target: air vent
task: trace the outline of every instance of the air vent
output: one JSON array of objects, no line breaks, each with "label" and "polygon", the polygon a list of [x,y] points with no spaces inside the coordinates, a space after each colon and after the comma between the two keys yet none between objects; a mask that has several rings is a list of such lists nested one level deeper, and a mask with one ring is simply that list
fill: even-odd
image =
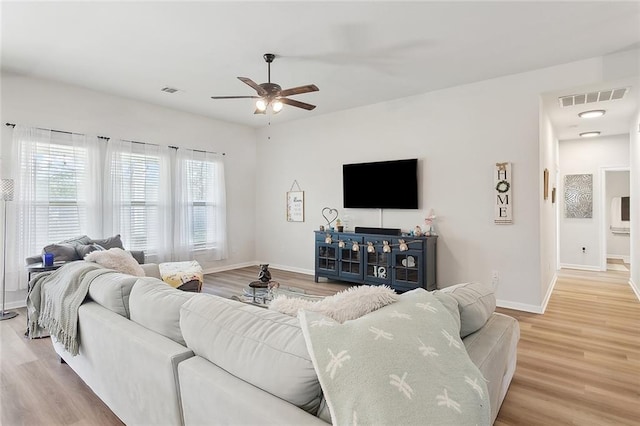
[{"label": "air vent", "polygon": [[178,91],[179,89],[174,88],[170,87],[165,87],[160,90],[163,92],[170,93],[172,94]]},{"label": "air vent", "polygon": [[599,102],[622,99],[625,96],[629,89],[628,87],[624,88],[611,89],[599,91],[580,94],[576,94],[567,96],[559,97],[559,102],[561,107],[568,107],[577,105],[581,105]]}]

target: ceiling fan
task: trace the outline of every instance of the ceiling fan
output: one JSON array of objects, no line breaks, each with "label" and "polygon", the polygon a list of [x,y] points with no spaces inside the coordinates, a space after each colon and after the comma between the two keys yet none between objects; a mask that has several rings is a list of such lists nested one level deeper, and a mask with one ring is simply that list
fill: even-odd
[{"label": "ceiling fan", "polygon": [[268,82],[259,84],[246,77],[236,77],[241,81],[251,87],[256,91],[258,96],[212,96],[211,99],[245,99],[243,98],[257,99],[255,114],[265,114],[270,105],[272,113],[277,113],[281,111],[284,104],[308,110],[312,110],[317,106],[288,98],[288,96],[302,94],[319,90],[317,85],[311,84],[282,90],[281,86],[270,81],[270,66],[276,56],[271,53],[267,53],[262,55],[268,66]]}]

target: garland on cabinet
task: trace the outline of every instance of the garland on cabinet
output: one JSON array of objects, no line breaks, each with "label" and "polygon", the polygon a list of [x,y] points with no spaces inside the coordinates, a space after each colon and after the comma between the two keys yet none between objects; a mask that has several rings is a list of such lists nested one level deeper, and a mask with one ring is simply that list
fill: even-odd
[{"label": "garland on cabinet", "polygon": [[[389,253],[392,251],[392,247],[398,247],[400,251],[405,251],[409,250],[408,245],[415,242],[419,242],[419,240],[411,240],[407,242],[403,239],[399,239],[397,244],[391,244],[385,240],[382,245],[367,241],[367,253],[373,253],[376,251],[376,247],[382,247],[382,251],[385,253]],[[355,252],[360,251],[360,244],[356,241],[352,242],[351,250]],[[330,244],[334,243],[331,234],[326,234],[325,243]],[[338,240],[338,248],[346,248],[346,241],[342,240]]]}]

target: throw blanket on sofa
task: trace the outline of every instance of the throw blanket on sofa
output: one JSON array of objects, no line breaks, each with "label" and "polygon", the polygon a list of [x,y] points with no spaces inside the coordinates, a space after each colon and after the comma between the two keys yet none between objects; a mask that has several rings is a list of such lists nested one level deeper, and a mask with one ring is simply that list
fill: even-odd
[{"label": "throw blanket on sofa", "polygon": [[300,311],[299,317],[303,334],[331,414],[331,420],[334,425],[370,424],[383,425],[453,425],[486,426],[490,424],[491,412],[487,386],[481,372],[472,362],[459,335],[460,326],[456,302],[450,295],[429,293],[421,288],[400,295],[398,301],[359,318],[341,324],[316,312]]},{"label": "throw blanket on sofa", "polygon": [[63,345],[65,349],[74,356],[78,354],[79,343],[77,338],[78,322],[78,310],[87,295],[90,284],[97,277],[106,273],[114,273],[115,271],[103,268],[97,264],[83,261],[76,261],[66,264],[54,272],[41,274],[32,280],[32,287],[27,297],[28,330],[30,337],[39,337],[45,335],[42,329],[46,329],[50,335]]}]

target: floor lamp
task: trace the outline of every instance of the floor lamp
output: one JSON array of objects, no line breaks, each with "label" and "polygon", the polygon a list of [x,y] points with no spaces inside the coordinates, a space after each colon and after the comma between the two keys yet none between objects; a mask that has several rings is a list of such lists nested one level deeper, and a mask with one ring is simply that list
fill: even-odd
[{"label": "floor lamp", "polygon": [[7,212],[6,203],[13,200],[14,192],[14,181],[11,179],[2,179],[0,186],[4,207],[3,226],[3,230],[2,234],[3,238],[2,272],[2,309],[0,317],[0,320],[4,320],[16,317],[18,314],[17,312],[7,311],[5,310],[6,292],[5,293],[6,284],[5,280],[6,274],[6,240],[7,242],[6,233]]}]

